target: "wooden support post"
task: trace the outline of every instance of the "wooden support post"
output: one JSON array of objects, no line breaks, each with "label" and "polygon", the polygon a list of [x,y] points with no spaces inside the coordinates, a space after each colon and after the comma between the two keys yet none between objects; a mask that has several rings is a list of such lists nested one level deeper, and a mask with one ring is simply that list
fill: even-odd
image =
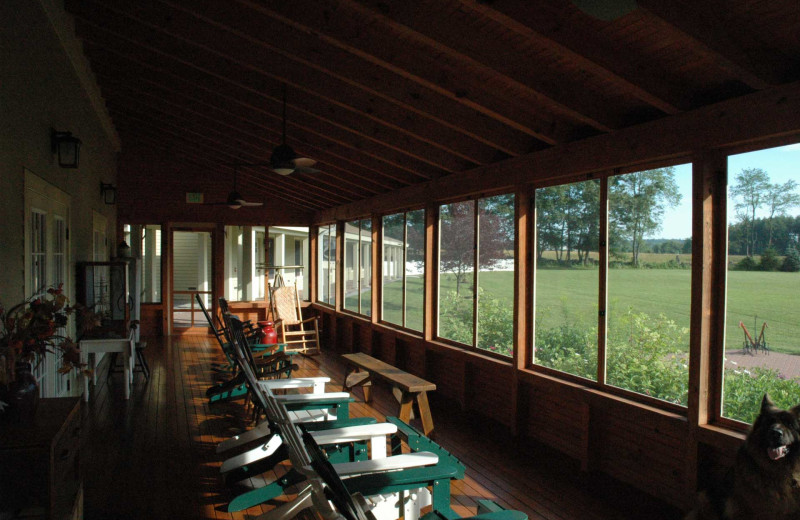
[{"label": "wooden support post", "polygon": [[[713,309],[724,309],[726,238],[726,189],[727,167],[726,155],[719,153],[705,153],[695,158],[693,164],[693,203],[691,328],[689,368],[688,427],[685,476],[687,508],[692,505],[697,487],[699,457],[700,427],[708,423],[713,412],[711,402],[721,397],[715,389],[721,388],[721,364],[724,315],[712,316]],[[719,369],[720,374],[711,374],[712,368]],[[720,324],[716,327],[712,326],[715,321]]]},{"label": "wooden support post", "polygon": [[530,186],[516,192],[515,217],[515,232],[516,236],[514,254],[515,265],[514,278],[514,310],[513,337],[515,341],[513,352],[513,367],[510,400],[510,410],[513,415],[510,419],[512,436],[519,436],[524,427],[520,422],[520,418],[527,415],[520,410],[520,389],[519,372],[532,363],[533,293],[533,255],[532,250],[534,242],[535,232],[533,225],[535,221],[533,204],[534,200],[530,193]]}]

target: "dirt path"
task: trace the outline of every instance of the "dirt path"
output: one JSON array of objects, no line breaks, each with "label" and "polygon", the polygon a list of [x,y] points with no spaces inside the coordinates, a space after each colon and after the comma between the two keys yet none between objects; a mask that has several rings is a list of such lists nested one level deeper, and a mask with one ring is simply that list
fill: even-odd
[{"label": "dirt path", "polygon": [[800,355],[793,355],[775,352],[752,354],[744,354],[742,350],[732,350],[725,353],[726,360],[725,363],[726,368],[742,368],[747,369],[759,366],[777,370],[787,378],[792,379],[800,377]]}]

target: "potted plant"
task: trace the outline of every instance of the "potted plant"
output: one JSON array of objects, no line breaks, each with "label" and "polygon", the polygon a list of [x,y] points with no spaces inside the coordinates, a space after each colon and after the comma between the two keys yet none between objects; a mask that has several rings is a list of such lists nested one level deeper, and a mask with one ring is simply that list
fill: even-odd
[{"label": "potted plant", "polygon": [[76,311],[59,285],[36,294],[11,307],[6,308],[0,303],[0,402],[0,412],[6,407],[23,409],[22,413],[33,413],[38,402],[38,389],[36,380],[32,373],[34,367],[40,363],[48,352],[62,351],[62,365],[59,369],[59,373],[66,373],[71,370],[80,368],[78,345],[70,338],[63,334],[70,315]]}]

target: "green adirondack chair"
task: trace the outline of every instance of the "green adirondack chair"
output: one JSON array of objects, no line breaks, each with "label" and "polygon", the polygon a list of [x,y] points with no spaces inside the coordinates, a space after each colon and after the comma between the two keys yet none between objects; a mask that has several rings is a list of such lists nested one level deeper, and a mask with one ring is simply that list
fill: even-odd
[{"label": "green adirondack chair", "polygon": [[[395,490],[387,489],[385,493],[396,495],[405,491],[406,495],[430,499],[429,488],[434,490],[433,502],[449,503],[449,480],[463,476],[463,466],[452,456],[440,460],[437,454],[430,452],[421,452],[385,457],[387,432],[397,432],[397,426],[390,424],[366,425],[320,431],[318,423],[311,423],[307,427],[317,429],[310,435],[316,435],[321,443],[326,446],[327,456],[343,465],[341,470],[361,474],[378,470],[378,476],[390,470],[404,469],[400,472],[392,471]],[[286,404],[274,396],[268,385],[260,385],[246,359],[246,349],[241,348],[241,326],[235,317],[225,317],[227,326],[232,332],[230,340],[252,393],[254,402],[258,402],[266,410],[272,429],[280,435],[280,449],[275,452],[273,462],[292,458],[292,448],[287,444],[285,432],[293,433],[295,427]],[[280,496],[285,488],[304,481],[307,477],[294,467],[280,479],[268,485],[235,497],[229,504],[228,512],[240,511]],[[371,452],[375,460],[365,460],[368,452],[366,441],[373,439],[378,439]],[[363,487],[374,486],[374,482],[365,482]],[[381,458],[375,458],[382,450],[385,455]],[[386,502],[397,503],[397,499]]]}]

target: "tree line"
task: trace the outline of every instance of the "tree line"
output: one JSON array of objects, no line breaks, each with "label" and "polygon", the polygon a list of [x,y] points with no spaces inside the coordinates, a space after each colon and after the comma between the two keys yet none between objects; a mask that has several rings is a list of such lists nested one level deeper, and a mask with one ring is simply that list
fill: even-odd
[{"label": "tree line", "polygon": [[[676,183],[674,166],[610,177],[609,182],[608,198],[609,208],[609,248],[612,253],[621,252],[631,252],[631,262],[635,267],[640,265],[639,255],[646,250],[645,238],[655,233],[661,228],[665,211],[679,204],[682,197]],[[577,263],[585,265],[589,262],[589,253],[599,249],[600,195],[600,182],[595,180],[574,183],[538,189],[536,193],[537,223],[537,249],[540,262],[544,251],[554,251],[559,263]]]},{"label": "tree line", "polygon": [[[799,235],[798,218],[786,216],[790,210],[800,206],[800,195],[797,191],[798,183],[794,180],[789,180],[783,183],[772,183],[767,172],[760,168],[744,168],[735,177],[735,183],[730,190],[738,222],[729,226],[729,253],[740,254],[750,257],[770,249],[785,253],[789,247],[796,247]],[[766,216],[757,217],[758,213]]]}]

